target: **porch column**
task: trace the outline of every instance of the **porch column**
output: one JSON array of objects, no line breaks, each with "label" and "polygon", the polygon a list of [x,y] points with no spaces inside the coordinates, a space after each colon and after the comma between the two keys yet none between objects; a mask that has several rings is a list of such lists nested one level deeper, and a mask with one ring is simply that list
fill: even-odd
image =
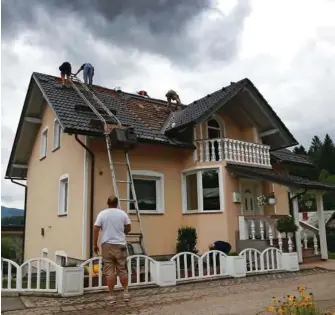
[{"label": "porch column", "polygon": [[320,243],[321,259],[326,260],[328,259],[328,251],[326,235],[326,231],[324,215],[323,198],[323,192],[317,192],[315,195],[316,199],[317,211],[318,223],[319,231]]},{"label": "porch column", "polygon": [[295,233],[295,239],[296,243],[295,245],[299,263],[303,263],[302,248],[301,231],[299,219],[299,211],[298,198],[295,196],[298,194],[290,192],[290,197],[292,198],[293,212],[294,223],[298,226],[298,229]]}]

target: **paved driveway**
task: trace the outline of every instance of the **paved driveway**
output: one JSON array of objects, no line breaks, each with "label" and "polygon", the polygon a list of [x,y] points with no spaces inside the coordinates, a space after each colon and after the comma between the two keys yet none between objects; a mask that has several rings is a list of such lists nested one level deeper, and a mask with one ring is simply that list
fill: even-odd
[{"label": "paved driveway", "polygon": [[127,307],[122,301],[116,306],[108,305],[104,298],[107,294],[92,294],[77,298],[62,299],[50,298],[30,298],[31,308],[24,311],[10,312],[5,312],[6,315],[12,314],[21,315],[36,315],[41,314],[48,315],[55,314],[80,315],[135,314],[146,315],[153,314],[176,315],[180,314],[187,315],[199,315],[203,314],[210,315],[228,314],[235,315],[254,315],[266,309],[273,296],[282,297],[291,293],[296,293],[296,288],[300,285],[306,285],[308,290],[313,292],[321,307],[326,310],[335,311],[335,272],[323,270],[307,270],[294,274],[280,274],[269,276],[248,277],[247,280],[225,280],[205,282],[189,285],[180,285],[176,287],[158,291],[144,289],[133,292],[133,298]]}]

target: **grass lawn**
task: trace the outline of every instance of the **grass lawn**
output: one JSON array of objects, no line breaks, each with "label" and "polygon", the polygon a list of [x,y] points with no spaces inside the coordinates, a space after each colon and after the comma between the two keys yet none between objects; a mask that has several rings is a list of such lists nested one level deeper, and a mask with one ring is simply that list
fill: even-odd
[{"label": "grass lawn", "polygon": [[330,253],[328,253],[328,258],[331,259],[335,259],[335,253],[328,252]]},{"label": "grass lawn", "polygon": [[[36,289],[37,287],[37,280],[33,279],[32,278],[31,285],[31,289]],[[49,283],[49,289],[55,289],[56,287],[56,282],[51,280]],[[44,280],[40,280],[40,289],[46,289],[46,281]],[[6,279],[5,278],[2,282],[2,286],[3,288],[7,288],[8,284],[8,280]],[[27,281],[23,281],[22,284],[22,288],[24,289],[28,288],[28,283]],[[16,288],[16,282],[17,281],[13,280],[11,282],[11,289]]]}]

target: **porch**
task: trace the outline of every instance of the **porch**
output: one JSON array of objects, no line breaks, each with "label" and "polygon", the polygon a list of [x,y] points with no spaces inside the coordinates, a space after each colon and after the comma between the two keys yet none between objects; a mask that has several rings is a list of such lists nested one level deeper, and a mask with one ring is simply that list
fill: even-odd
[{"label": "porch", "polygon": [[[297,252],[299,263],[318,260],[328,260],[328,253],[323,204],[323,192],[326,190],[335,190],[334,186],[308,180],[294,176],[276,173],[271,170],[235,165],[228,165],[227,169],[233,177],[238,178],[241,183],[246,182],[251,182],[256,183],[265,181],[281,187],[283,191],[278,196],[274,196],[275,202],[266,204],[267,211],[264,211],[263,206],[259,204],[259,198],[263,193],[259,189],[253,191],[242,184],[240,185],[241,189],[241,211],[238,217],[238,231],[236,236],[237,242],[236,246],[238,251],[248,247],[257,249],[261,251],[268,247],[276,247],[285,252]],[[299,219],[299,209],[298,198],[306,193],[314,194],[317,208],[318,228],[307,224]],[[277,221],[282,217],[287,215],[293,217],[294,223],[298,228],[296,232],[290,233],[280,233],[277,229]],[[286,199],[286,204],[281,204],[281,209],[280,213],[276,213],[276,206],[277,202],[281,202]]]}]

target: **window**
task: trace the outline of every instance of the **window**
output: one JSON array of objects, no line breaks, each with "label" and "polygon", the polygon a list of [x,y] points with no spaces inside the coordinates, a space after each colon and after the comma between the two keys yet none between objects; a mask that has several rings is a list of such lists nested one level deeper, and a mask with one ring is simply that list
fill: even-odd
[{"label": "window", "polygon": [[42,159],[46,157],[47,153],[47,143],[48,133],[48,129],[46,128],[42,131],[41,136],[41,140],[40,155],[40,159]]},{"label": "window", "polygon": [[[223,136],[223,131],[218,120],[219,119],[212,118],[207,121],[207,138],[210,139],[221,139],[224,135]],[[219,146],[218,140],[213,142],[209,142],[209,160],[212,161],[220,161]],[[214,145],[214,157],[213,154],[213,150],[212,146]]]},{"label": "window", "polygon": [[220,184],[220,177],[222,177],[221,173],[219,169],[202,169],[189,172],[183,173],[183,207],[184,212],[195,212],[218,211],[222,211],[223,207],[221,206],[222,202],[222,194],[219,193],[224,191],[223,190]]},{"label": "window", "polygon": [[58,215],[67,215],[68,211],[68,199],[69,191],[68,193],[69,187],[69,180],[68,175],[64,175],[60,178],[59,189],[59,200]]},{"label": "window", "polygon": [[60,146],[61,133],[62,131],[60,124],[58,120],[56,120],[54,121],[53,134],[53,150],[55,150],[59,148]]},{"label": "window", "polygon": [[[163,185],[164,183],[163,174],[158,173],[150,171],[134,171],[132,174],[138,205],[141,212],[155,213],[156,212],[160,213],[164,212],[164,190]],[[129,211],[135,211],[135,206],[134,202],[129,202]],[[133,199],[133,195],[129,184],[129,199]]]}]

